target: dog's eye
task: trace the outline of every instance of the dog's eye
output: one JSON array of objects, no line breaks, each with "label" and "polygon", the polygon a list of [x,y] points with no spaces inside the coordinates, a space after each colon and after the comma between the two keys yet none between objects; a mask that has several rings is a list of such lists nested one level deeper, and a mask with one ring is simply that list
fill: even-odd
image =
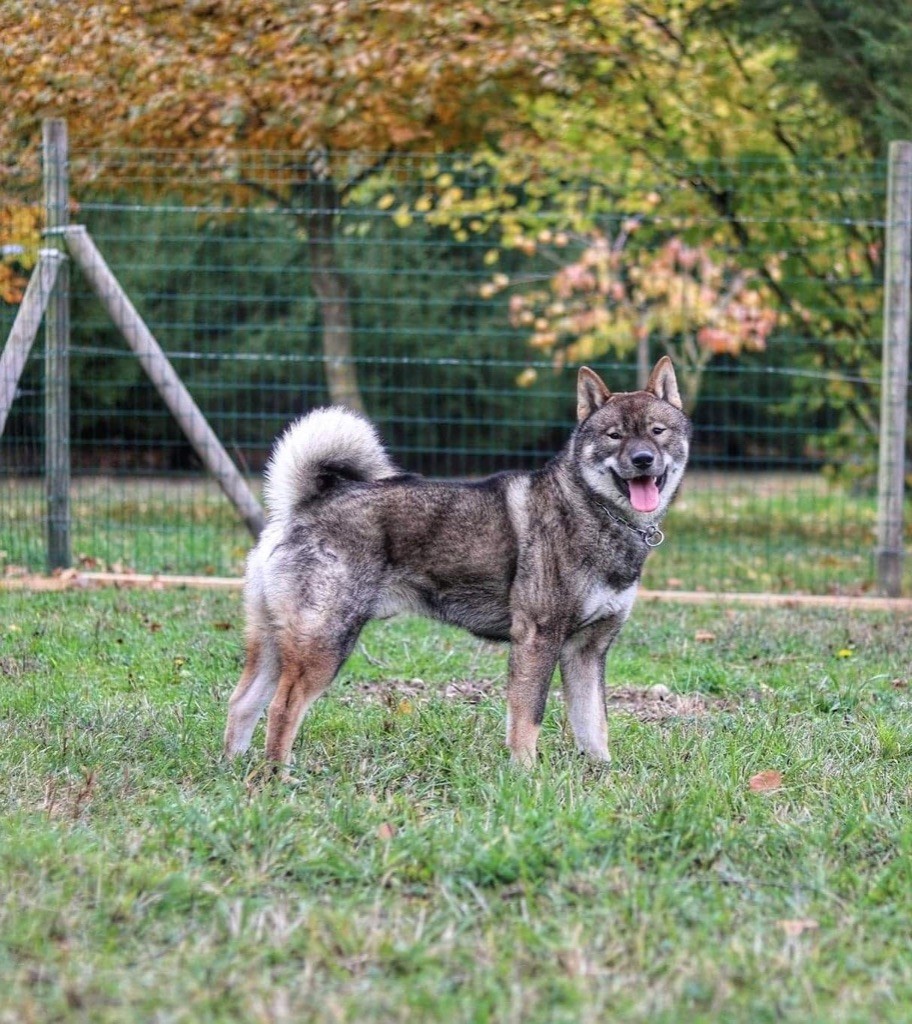
[{"label": "dog's eye", "polygon": [[654,426],[652,429],[652,433],[656,436],[658,436],[666,432],[666,428],[662,426]]},{"label": "dog's eye", "polygon": [[621,433],[617,431],[609,431],[607,436],[611,439],[617,440],[621,438]]}]

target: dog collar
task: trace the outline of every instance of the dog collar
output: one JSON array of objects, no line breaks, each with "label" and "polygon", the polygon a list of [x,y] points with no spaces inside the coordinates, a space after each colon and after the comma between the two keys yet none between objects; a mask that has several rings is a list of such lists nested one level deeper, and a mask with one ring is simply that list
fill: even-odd
[{"label": "dog collar", "polygon": [[649,548],[654,548],[659,546],[665,541],[665,536],[662,530],[657,526],[653,525],[643,528],[635,527],[621,518],[612,513],[607,507],[596,501],[597,505],[615,522],[625,527],[632,532],[637,534]]}]

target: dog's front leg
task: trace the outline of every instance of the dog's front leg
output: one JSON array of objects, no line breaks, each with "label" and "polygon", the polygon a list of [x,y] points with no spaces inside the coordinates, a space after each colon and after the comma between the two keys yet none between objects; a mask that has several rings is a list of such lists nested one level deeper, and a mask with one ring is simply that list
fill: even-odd
[{"label": "dog's front leg", "polygon": [[561,642],[560,629],[519,613],[514,620],[507,687],[507,744],[515,762],[528,767],[535,763],[536,747],[551,681],[557,663]]},{"label": "dog's front leg", "polygon": [[608,747],[605,693],[605,662],[608,649],[620,630],[622,620],[606,619],[582,630],[567,639],[560,652],[560,661],[562,684],[569,719],[577,746],[580,751],[597,761],[610,762],[611,758]]}]

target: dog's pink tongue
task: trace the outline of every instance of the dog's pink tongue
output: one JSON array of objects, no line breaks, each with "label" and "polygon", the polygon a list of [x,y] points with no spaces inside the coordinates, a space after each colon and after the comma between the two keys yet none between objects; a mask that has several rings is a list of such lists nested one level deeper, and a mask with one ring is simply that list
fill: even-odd
[{"label": "dog's pink tongue", "polygon": [[646,513],[654,511],[658,506],[660,498],[655,478],[650,476],[645,476],[628,480],[631,505],[638,511]]}]

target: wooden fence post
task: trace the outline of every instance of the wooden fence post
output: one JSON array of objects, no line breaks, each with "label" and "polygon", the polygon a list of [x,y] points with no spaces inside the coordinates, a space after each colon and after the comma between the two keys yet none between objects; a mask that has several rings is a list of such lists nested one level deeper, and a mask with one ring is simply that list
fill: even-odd
[{"label": "wooden fence post", "polygon": [[912,280],[912,141],[894,141],[889,146],[889,169],[886,226],[883,345],[878,478],[877,541],[877,572],[879,589],[887,596],[899,597],[902,589],[906,410],[909,377],[910,287]]},{"label": "wooden fence post", "polygon": [[[60,263],[54,288],[49,298],[45,316],[45,481],[47,532],[47,571],[71,565],[70,510],[70,295],[68,262],[64,259]],[[68,142],[66,121],[59,119],[48,119],[43,122],[43,155],[44,193],[48,238],[54,240],[66,228],[69,219]]]}]

